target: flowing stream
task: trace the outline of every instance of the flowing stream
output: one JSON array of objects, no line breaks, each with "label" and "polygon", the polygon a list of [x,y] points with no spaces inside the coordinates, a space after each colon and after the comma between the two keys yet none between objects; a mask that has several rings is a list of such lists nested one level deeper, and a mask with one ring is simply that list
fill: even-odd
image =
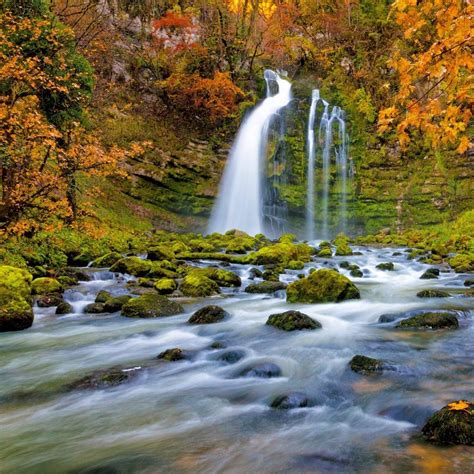
[{"label": "flowing stream", "polygon": [[[472,447],[438,448],[423,441],[416,435],[427,417],[449,401],[474,397],[472,380],[474,355],[473,299],[460,295],[466,275],[442,272],[438,280],[419,280],[427,265],[406,259],[406,253],[363,247],[359,256],[316,259],[305,266],[304,273],[315,267],[336,265],[345,259],[360,266],[365,277],[352,279],[361,290],[361,299],[335,304],[286,304],[284,291],[273,296],[244,294],[243,289],[250,282],[248,265],[230,265],[243,279],[242,289],[226,289],[222,296],[184,303],[187,313],[173,317],[132,320],[118,314],[90,315],[81,312],[102,288],[118,295],[126,292],[126,279],[103,270],[89,269],[94,279],[67,291],[64,298],[73,304],[74,314],[55,316],[53,308],[35,308],[35,323],[29,330],[0,334],[0,460],[0,473],[147,473],[166,472],[189,473],[275,473],[294,472],[341,473],[472,472]],[[381,314],[440,308],[457,310],[461,328],[451,331],[401,331],[377,322]],[[90,390],[65,390],[63,386],[98,369],[116,366],[143,369],[135,380],[113,388]],[[322,322],[322,330],[287,333],[265,325],[268,315],[295,308]],[[208,303],[219,304],[232,315],[220,323],[197,326],[186,324],[193,311]],[[380,358],[389,364],[391,369],[375,376],[358,375],[347,367],[355,353]],[[310,407],[291,410],[275,410],[268,406],[276,396],[294,391],[306,393],[311,402]],[[241,377],[242,371],[261,362],[277,364],[282,374],[273,378]],[[157,361],[158,352],[178,346],[190,353],[189,360],[173,362]],[[424,288],[446,288],[453,296],[449,298],[419,299],[415,294]],[[379,262],[394,262],[396,271],[386,272],[376,269]],[[301,271],[288,271],[280,277],[285,282],[295,280]],[[223,360],[222,355],[235,350],[234,364]],[[225,348],[210,347],[219,341]],[[197,262],[204,266],[218,262]]]}]

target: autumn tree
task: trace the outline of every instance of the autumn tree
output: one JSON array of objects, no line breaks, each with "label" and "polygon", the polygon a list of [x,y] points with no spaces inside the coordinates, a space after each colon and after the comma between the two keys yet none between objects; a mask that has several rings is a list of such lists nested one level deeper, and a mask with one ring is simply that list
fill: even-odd
[{"label": "autumn tree", "polygon": [[465,152],[469,145],[467,129],[472,113],[474,86],[473,78],[474,62],[473,52],[474,28],[474,6],[472,2],[455,0],[396,0],[392,7],[392,14],[403,32],[403,39],[397,43],[394,56],[390,59],[389,64],[397,74],[399,83],[392,105],[381,110],[379,120],[381,132],[395,128],[400,144],[405,147],[417,131],[422,133],[427,143],[436,148],[455,145],[460,153]]}]

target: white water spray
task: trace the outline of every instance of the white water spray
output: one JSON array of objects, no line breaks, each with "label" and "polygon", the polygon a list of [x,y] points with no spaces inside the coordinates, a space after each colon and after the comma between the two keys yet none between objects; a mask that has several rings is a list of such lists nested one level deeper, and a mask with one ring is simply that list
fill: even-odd
[{"label": "white water spray", "polygon": [[319,89],[312,90],[312,99],[310,109],[308,122],[307,137],[308,163],[307,188],[307,210],[306,214],[307,232],[307,240],[315,240],[314,208],[315,204],[314,172],[315,174],[315,140],[314,127],[316,116],[316,109],[319,99],[320,101]]},{"label": "white water spray", "polygon": [[[291,101],[291,84],[272,71],[268,70],[264,72],[267,85],[267,98],[251,112],[241,125],[231,151],[221,182],[218,198],[212,213],[208,231],[223,233],[232,229],[238,229],[246,232],[251,235],[263,232],[263,221],[262,176],[263,160],[266,153],[268,137],[268,127],[271,117]],[[271,95],[270,81],[275,81],[278,86],[278,93]]]}]

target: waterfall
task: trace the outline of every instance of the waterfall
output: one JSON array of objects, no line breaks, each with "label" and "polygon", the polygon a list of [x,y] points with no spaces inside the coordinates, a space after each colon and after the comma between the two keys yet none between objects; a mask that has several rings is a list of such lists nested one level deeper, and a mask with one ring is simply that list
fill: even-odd
[{"label": "waterfall", "polygon": [[[221,182],[217,201],[213,209],[208,231],[223,233],[232,229],[238,229],[246,232],[251,235],[263,232],[263,206],[262,183],[263,162],[267,149],[269,125],[271,117],[291,101],[291,84],[272,71],[266,70],[264,74],[267,85],[267,97],[263,102],[253,109],[251,113],[245,118],[238,132],[229,157]],[[272,95],[271,82],[275,82],[278,87],[278,91]]]},{"label": "waterfall", "polygon": [[338,177],[340,182],[340,195],[341,193],[339,220],[339,230],[345,233],[347,224],[347,191],[349,174],[348,165],[347,140],[346,127],[344,117],[344,111],[338,107],[337,119],[339,123],[339,134],[338,139],[339,143],[336,149],[336,161],[338,173]]},{"label": "waterfall", "polygon": [[316,116],[316,108],[320,98],[318,89],[314,89],[312,92],[312,97],[308,120],[307,139],[308,164],[307,179],[307,206],[306,219],[307,229],[306,231],[308,240],[314,240],[315,238],[314,212],[315,200],[314,178],[315,170],[315,140],[314,127]]}]

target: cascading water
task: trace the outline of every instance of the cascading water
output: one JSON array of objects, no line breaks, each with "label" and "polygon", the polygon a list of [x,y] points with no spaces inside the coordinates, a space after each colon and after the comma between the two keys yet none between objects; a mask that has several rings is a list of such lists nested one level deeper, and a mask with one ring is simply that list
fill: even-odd
[{"label": "cascading water", "polygon": [[324,239],[328,238],[328,220],[330,176],[330,156],[332,144],[332,123],[334,119],[336,107],[333,107],[330,117],[329,114],[329,103],[323,100],[324,110],[320,125],[319,134],[320,142],[323,142],[322,163],[322,228],[320,237]]},{"label": "cascading water", "polygon": [[307,232],[307,239],[311,241],[315,239],[314,199],[315,199],[314,178],[315,168],[315,140],[314,127],[316,116],[316,108],[320,98],[319,89],[312,90],[312,99],[310,109],[308,122],[307,137],[308,162],[307,187],[307,210],[306,214]]},{"label": "cascading water", "polygon": [[[267,83],[267,97],[260,105],[256,107],[244,121],[240,128],[232,148],[229,159],[222,179],[218,198],[213,210],[209,226],[209,232],[225,232],[232,229],[238,229],[253,235],[264,231],[263,226],[262,171],[264,158],[267,146],[269,122],[272,116],[291,101],[291,84],[272,71],[266,69],[264,77]],[[272,95],[270,84],[274,80],[278,87],[278,92]]]},{"label": "cascading water", "polygon": [[348,166],[347,143],[346,126],[344,118],[344,111],[338,107],[338,112],[336,117],[339,123],[339,133],[338,140],[339,144],[335,151],[336,153],[336,160],[339,179],[340,177],[340,191],[341,195],[340,206],[340,222],[339,227],[342,232],[346,232],[347,216],[347,191],[349,174]]}]

